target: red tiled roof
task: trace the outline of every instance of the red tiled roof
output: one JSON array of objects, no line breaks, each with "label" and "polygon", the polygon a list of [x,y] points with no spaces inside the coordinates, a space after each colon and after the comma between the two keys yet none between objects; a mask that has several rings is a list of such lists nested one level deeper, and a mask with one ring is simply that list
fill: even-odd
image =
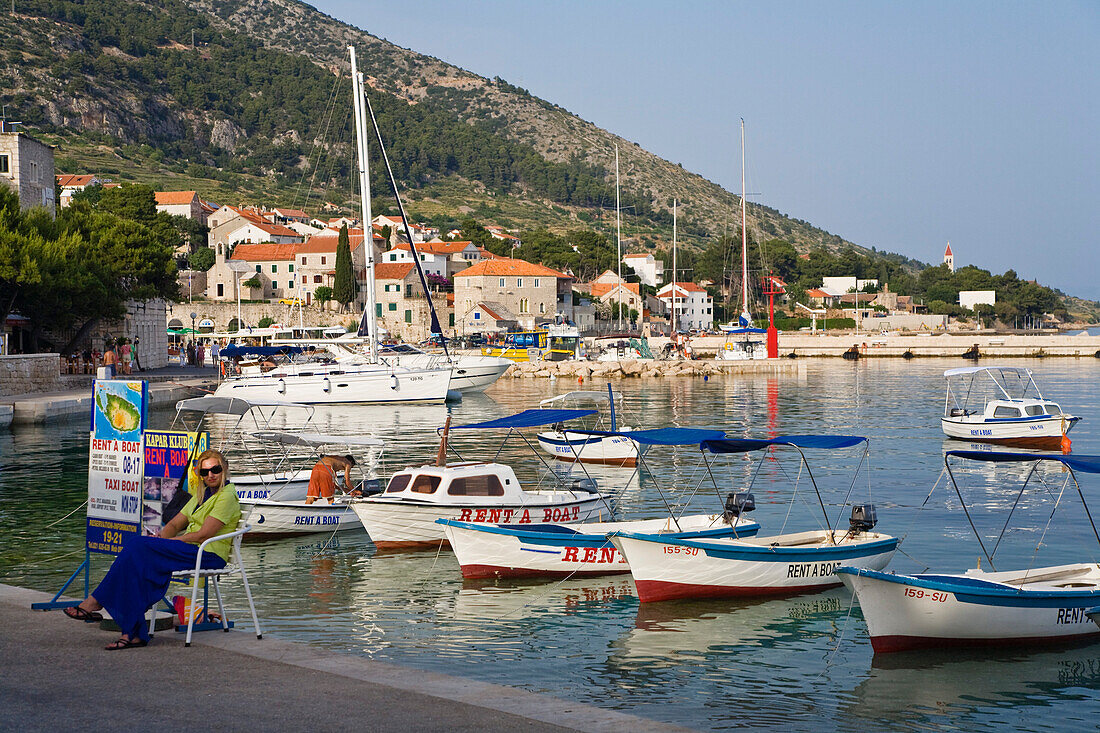
[{"label": "red tiled roof", "polygon": [[300,245],[294,244],[263,243],[261,244],[239,244],[233,250],[231,259],[255,262],[280,261],[293,262]]},{"label": "red tiled roof", "polygon": [[948,244],[945,250],[944,256],[953,256],[953,254],[950,245]]},{"label": "red tiled roof", "polygon": [[[594,282],[590,284],[591,288],[591,295],[597,298],[601,298],[606,294],[616,289],[617,283],[612,283]],[[627,290],[637,295],[640,295],[640,287],[638,283],[629,283],[621,283]]]},{"label": "red tiled roof", "polygon": [[810,289],[806,291],[807,296],[814,298],[827,298],[832,297],[822,290],[818,289]]},{"label": "red tiled roof", "polygon": [[497,259],[501,258],[487,249],[479,246],[477,249],[480,255],[483,260]]},{"label": "red tiled roof", "polygon": [[478,303],[477,307],[484,311],[492,318],[497,321],[504,320],[500,315],[496,313],[491,309],[484,303]]},{"label": "red tiled roof", "polygon": [[67,175],[61,174],[56,176],[58,185],[62,187],[76,187],[81,186],[85,187],[91,184],[95,177],[94,175]]},{"label": "red tiled roof", "polygon": [[570,276],[539,264],[530,263],[523,260],[500,257],[492,259],[483,260],[456,274],[454,278],[463,277],[486,276],[529,276],[536,277],[540,276],[553,277],[560,279],[573,279]]},{"label": "red tiled roof", "polygon": [[[682,290],[686,292],[706,292],[705,289],[694,283],[690,282],[676,282],[675,284]],[[660,292],[663,292],[671,287],[671,283],[662,288]]]},{"label": "red tiled roof", "polygon": [[300,210],[292,209],[285,209],[277,208],[272,211],[283,217],[292,218],[309,218],[308,214]]},{"label": "red tiled roof", "polygon": [[167,192],[156,191],[155,195],[156,205],[177,205],[190,204],[197,196],[196,191],[165,191]]},{"label": "red tiled roof", "polygon": [[383,263],[375,265],[375,280],[402,280],[406,278],[414,268],[414,263],[408,262],[406,263]]},{"label": "red tiled roof", "polygon": [[[432,241],[428,242],[416,243],[416,248],[418,252],[428,254],[453,254],[461,252],[471,245],[471,241],[458,241],[452,242]],[[405,242],[400,242],[393,248],[400,250],[411,251],[410,245]]]},{"label": "red tiled roof", "polygon": [[[339,232],[335,229],[311,236],[300,248],[300,252],[304,254],[311,253],[335,253],[339,242]],[[349,229],[348,235],[350,248],[353,252],[364,242],[363,229]]]}]

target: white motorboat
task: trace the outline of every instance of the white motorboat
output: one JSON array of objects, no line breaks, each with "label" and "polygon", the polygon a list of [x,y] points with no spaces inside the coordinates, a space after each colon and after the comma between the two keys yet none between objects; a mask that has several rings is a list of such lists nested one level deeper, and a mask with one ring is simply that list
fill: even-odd
[{"label": "white motorboat", "polygon": [[[468,522],[483,522],[526,525],[542,523],[579,522],[609,518],[614,514],[611,500],[597,491],[593,481],[575,480],[552,473],[556,486],[550,489],[524,490],[511,467],[502,464],[466,461],[448,464],[445,459],[448,427],[444,429],[437,465],[406,468],[393,474],[383,494],[351,502],[353,507],[376,546],[381,549],[398,549],[439,546],[445,539],[443,528],[435,520],[453,518]],[[459,426],[450,429],[512,429],[545,425],[594,414],[591,410],[528,410],[516,415],[482,423]]]},{"label": "white motorboat", "polygon": [[[320,456],[320,448],[338,445],[343,453],[359,453],[359,467],[364,476],[354,488],[365,494],[375,490],[373,475],[384,446],[381,440],[368,436],[340,436],[309,432],[288,432],[269,429],[276,412],[288,408],[306,410],[305,425],[313,418],[314,408],[293,403],[252,403],[244,400],[207,396],[177,402],[177,416],[184,412],[199,413],[198,427],[210,415],[237,416],[237,421],[224,427],[222,443],[255,446],[252,456],[263,455],[272,465],[270,471],[254,473],[244,471],[232,474],[243,516],[252,527],[250,535],[293,535],[361,528],[362,524],[347,504],[348,496],[336,495],[331,501],[319,500],[307,505],[306,497],[312,466]],[[258,430],[246,433],[241,424],[249,417]],[[276,445],[283,446],[278,453],[271,453],[266,447]],[[303,455],[292,455],[296,448],[308,449]],[[304,464],[311,468],[294,468]]]},{"label": "white motorboat", "polygon": [[[797,450],[815,491],[827,529],[732,539],[676,539],[661,535],[636,532],[615,532],[608,536],[629,563],[641,603],[680,598],[713,598],[747,596],[786,595],[816,591],[841,584],[833,570],[844,564],[876,570],[886,566],[897,547],[898,539],[871,531],[877,520],[873,505],[855,505],[847,532],[828,528],[829,521],[817,484],[805,461],[802,448],[838,449],[863,445],[865,458],[867,438],[852,436],[791,436],[762,440],[739,439],[706,440],[700,445],[703,451],[720,454],[765,451],[762,461],[770,456],[766,451],[775,446],[788,446]],[[743,492],[729,495],[726,508],[742,514],[755,508],[754,495]],[[798,498],[796,485],[792,503]]]},{"label": "white motorboat", "polygon": [[[662,518],[581,523],[517,525],[469,522],[456,519],[440,519],[448,540],[460,564],[464,577],[589,576],[630,572],[628,563],[606,537],[611,532],[636,532],[677,539],[706,539],[730,537],[749,537],[757,533],[759,525],[741,516],[738,511],[707,515],[675,516],[671,514]],[[704,440],[723,437],[722,431],[687,428],[666,428],[625,433],[631,442],[652,446],[668,446],[697,445]]]},{"label": "white motorboat", "polygon": [[[448,357],[452,367],[449,388],[465,393],[473,393],[482,392],[493,385],[515,362],[499,356],[487,356],[472,354],[452,354]],[[381,353],[383,359],[394,366],[414,368],[430,366],[439,362],[441,355],[426,353],[410,345],[383,346]]]},{"label": "white motorboat", "polygon": [[589,358],[601,362],[615,362],[627,360],[636,360],[653,359],[654,355],[648,345],[648,340],[636,333],[614,333],[595,338]]},{"label": "white motorboat", "polygon": [[[1063,412],[1058,404],[1043,397],[1030,370],[1022,367],[995,366],[951,368],[943,373],[948,385],[941,427],[947,437],[974,442],[996,443],[1009,446],[1056,450],[1070,448],[1067,435],[1081,418]],[[982,409],[971,408],[974,401],[985,399]]]},{"label": "white motorboat", "polygon": [[[1007,521],[991,551],[976,531],[980,547],[989,569],[972,569],[960,574],[937,573],[901,574],[856,567],[840,567],[836,573],[858,598],[875,652],[892,652],[918,648],[976,646],[1000,648],[1096,640],[1100,633],[1100,564],[1088,562],[998,571],[993,559],[1008,527]],[[944,461],[957,496],[969,519],[971,515],[951,469],[950,458],[989,462],[1031,463],[1031,468],[1012,507],[1015,511],[1029,482],[1042,462],[1059,463],[1067,469],[1060,492],[1044,484],[1042,491],[1054,499],[1053,517],[1065,489],[1074,486],[1091,524],[1091,517],[1075,473],[1100,473],[1100,456],[1075,456],[1005,453],[978,451],[948,451]]]},{"label": "white motorboat", "polygon": [[623,467],[634,467],[642,448],[637,442],[620,433],[630,432],[631,427],[618,427],[615,400],[622,404],[622,394],[612,392],[609,386],[608,391],[574,391],[540,401],[540,408],[546,409],[554,406],[596,404],[608,404],[610,413],[610,432],[599,432],[601,426],[598,421],[591,431],[566,431],[563,425],[554,425],[552,430],[539,432],[536,437],[542,450],[562,461],[602,464]]}]

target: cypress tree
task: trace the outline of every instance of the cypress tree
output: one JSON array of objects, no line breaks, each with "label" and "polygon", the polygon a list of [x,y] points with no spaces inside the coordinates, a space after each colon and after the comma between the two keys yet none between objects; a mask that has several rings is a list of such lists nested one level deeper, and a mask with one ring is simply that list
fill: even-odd
[{"label": "cypress tree", "polygon": [[[334,289],[334,299],[346,308],[356,297],[358,289],[352,263],[347,224],[341,226],[336,254]],[[371,227],[368,222],[367,227]]]}]

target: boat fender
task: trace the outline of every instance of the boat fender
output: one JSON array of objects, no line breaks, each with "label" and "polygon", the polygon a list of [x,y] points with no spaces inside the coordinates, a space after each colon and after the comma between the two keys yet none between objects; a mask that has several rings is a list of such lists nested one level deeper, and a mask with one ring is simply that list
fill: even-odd
[{"label": "boat fender", "polygon": [[391,390],[395,391],[399,389],[399,381],[395,374],[390,374],[393,381],[391,385]]},{"label": "boat fender", "polygon": [[850,526],[850,534],[855,535],[873,529],[877,523],[877,512],[874,504],[861,504],[859,505],[853,505],[851,515],[849,522]]},{"label": "boat fender", "polygon": [[325,393],[331,393],[331,384],[330,380],[327,376],[322,383],[322,388]]},{"label": "boat fender", "polygon": [[284,379],[280,378],[277,383],[277,391],[281,394],[285,394],[286,390],[286,384]]}]

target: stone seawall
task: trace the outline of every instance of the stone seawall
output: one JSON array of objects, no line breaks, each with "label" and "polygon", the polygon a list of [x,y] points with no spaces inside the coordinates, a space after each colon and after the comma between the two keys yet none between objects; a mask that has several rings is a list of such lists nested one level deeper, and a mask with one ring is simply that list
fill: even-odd
[{"label": "stone seawall", "polygon": [[509,368],[504,378],[558,378],[577,379],[660,378],[676,376],[692,377],[729,374],[762,375],[785,374],[797,374],[805,372],[805,363],[786,359],[764,361],[722,362],[711,360],[626,360],[615,362],[581,361],[540,362],[518,363]]},{"label": "stone seawall", "polygon": [[38,393],[55,391],[64,388],[60,372],[60,355],[56,353],[0,356],[0,396],[30,393]]},{"label": "stone seawall", "polygon": [[[796,357],[840,357],[855,346],[861,357],[900,357],[911,358],[934,357],[959,357],[976,345],[982,357],[1028,358],[1033,357],[1095,357],[1100,350],[1100,336],[1059,334],[1041,335],[1030,334],[962,333],[887,334],[861,332],[840,334],[779,333],[779,358],[785,358],[792,354]],[[692,337],[691,345],[702,358],[711,358],[726,340],[721,336]],[[663,338],[650,339],[650,346],[656,353],[667,340]]]}]

